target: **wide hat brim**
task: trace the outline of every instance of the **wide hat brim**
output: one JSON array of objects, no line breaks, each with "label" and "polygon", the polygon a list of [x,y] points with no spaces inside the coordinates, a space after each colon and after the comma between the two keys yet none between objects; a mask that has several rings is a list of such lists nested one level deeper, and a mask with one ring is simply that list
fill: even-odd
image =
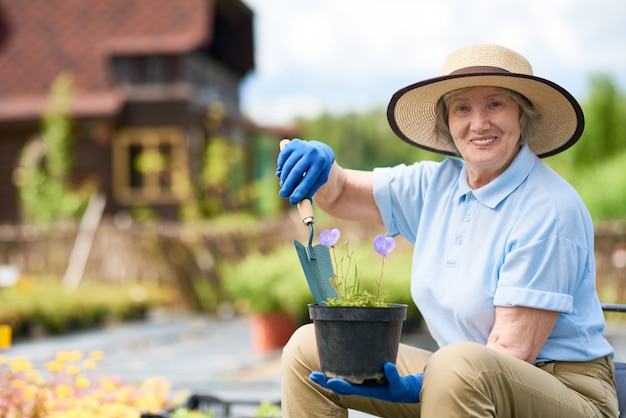
[{"label": "wide hat brim", "polygon": [[525,96],[539,113],[540,119],[534,127],[534,140],[528,144],[534,153],[541,158],[559,153],[572,146],[581,137],[584,127],[584,118],[582,110],[575,98],[563,88],[553,82],[532,75],[511,73],[497,69],[492,73],[481,69],[481,71],[435,77],[402,88],[393,95],[387,110],[388,121],[395,134],[408,143],[433,152],[455,156],[459,153],[446,141],[438,139],[435,131],[437,102],[445,94],[454,90],[468,87],[483,86],[503,87],[517,92]]}]

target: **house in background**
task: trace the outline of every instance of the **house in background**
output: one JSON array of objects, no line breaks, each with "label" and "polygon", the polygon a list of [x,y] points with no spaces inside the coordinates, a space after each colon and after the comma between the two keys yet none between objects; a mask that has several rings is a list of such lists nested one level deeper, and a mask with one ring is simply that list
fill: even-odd
[{"label": "house in background", "polygon": [[[217,117],[219,134],[231,141],[245,142],[263,129],[247,121],[240,112],[239,88],[242,80],[254,67],[253,12],[240,0],[40,0],[26,1],[0,0],[0,224],[20,221],[18,194],[12,178],[22,146],[37,135],[51,84],[62,71],[70,73],[75,84],[71,112],[74,123],[74,166],[71,179],[77,184],[88,178],[96,181],[107,197],[105,213],[111,214],[138,205],[149,207],[164,219],[176,219],[182,196],[176,193],[174,173],[181,170],[194,178],[203,170],[202,154],[211,136],[207,131],[207,120]],[[139,155],[160,155],[161,165],[155,170],[142,170],[137,162]]]}]

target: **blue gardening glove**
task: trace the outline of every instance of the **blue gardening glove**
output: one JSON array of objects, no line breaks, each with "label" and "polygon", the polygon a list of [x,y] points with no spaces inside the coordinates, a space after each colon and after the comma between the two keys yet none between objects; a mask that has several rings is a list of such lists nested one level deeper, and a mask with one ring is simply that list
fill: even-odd
[{"label": "blue gardening glove", "polygon": [[318,141],[304,141],[297,139],[292,139],[283,149],[278,156],[276,176],[280,178],[280,188],[279,195],[283,198],[289,198],[290,204],[295,205],[304,199],[312,197],[319,188],[327,181],[334,158],[333,150],[327,145]]},{"label": "blue gardening glove", "polygon": [[422,387],[423,372],[415,375],[400,376],[397,368],[394,363],[388,362],[384,364],[384,373],[388,381],[388,385],[354,385],[342,379],[327,379],[323,372],[311,372],[310,379],[314,382],[323,387],[331,390],[340,395],[354,395],[376,399],[396,403],[420,403],[419,395]]}]

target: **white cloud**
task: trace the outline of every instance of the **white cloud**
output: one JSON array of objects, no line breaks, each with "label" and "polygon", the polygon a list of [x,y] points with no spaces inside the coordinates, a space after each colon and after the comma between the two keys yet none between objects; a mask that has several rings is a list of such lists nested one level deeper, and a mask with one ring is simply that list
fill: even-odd
[{"label": "white cloud", "polygon": [[537,75],[550,79],[569,89],[576,95],[585,94],[587,77],[591,72],[602,71],[612,73],[623,86],[626,82],[626,2],[615,0],[529,0],[522,2],[505,2],[493,0],[384,0],[318,0],[314,2],[301,0],[244,0],[255,12],[257,63],[256,71],[248,77],[242,91],[244,110],[260,123],[282,123],[297,115],[312,115],[324,110],[357,110],[377,105],[384,105],[393,92],[406,84],[437,75],[446,56],[456,48],[473,43],[499,43],[517,50],[529,59]]}]

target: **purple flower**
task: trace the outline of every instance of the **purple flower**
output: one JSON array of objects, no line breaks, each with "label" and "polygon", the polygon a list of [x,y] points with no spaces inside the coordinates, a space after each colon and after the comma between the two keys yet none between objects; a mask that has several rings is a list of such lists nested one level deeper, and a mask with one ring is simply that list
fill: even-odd
[{"label": "purple flower", "polygon": [[323,230],[320,234],[318,239],[319,239],[320,244],[328,248],[332,247],[336,244],[340,237],[340,233],[339,229],[335,228],[331,230]]},{"label": "purple flower", "polygon": [[392,252],[396,245],[394,238],[381,235],[379,235],[374,238],[373,243],[374,248],[377,253],[383,256],[390,254]]}]

